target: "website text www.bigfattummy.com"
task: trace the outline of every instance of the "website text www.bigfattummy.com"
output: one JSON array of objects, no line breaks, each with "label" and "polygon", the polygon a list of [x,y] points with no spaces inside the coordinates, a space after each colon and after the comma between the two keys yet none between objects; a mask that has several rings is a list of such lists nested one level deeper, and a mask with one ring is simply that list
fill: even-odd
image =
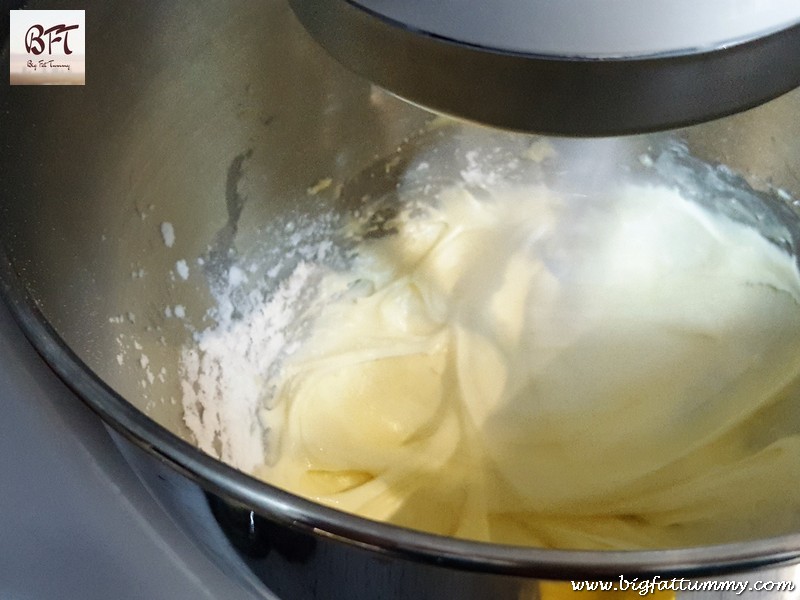
[{"label": "website text www.bigfattummy.com", "polygon": [[739,595],[745,592],[793,592],[797,587],[792,581],[753,581],[741,580],[699,581],[682,578],[664,579],[657,576],[647,579],[634,578],[630,579],[620,576],[618,581],[571,581],[572,590],[577,592],[582,591],[627,591],[636,592],[642,596],[664,591],[683,592],[693,592],[712,591],[731,592]]}]

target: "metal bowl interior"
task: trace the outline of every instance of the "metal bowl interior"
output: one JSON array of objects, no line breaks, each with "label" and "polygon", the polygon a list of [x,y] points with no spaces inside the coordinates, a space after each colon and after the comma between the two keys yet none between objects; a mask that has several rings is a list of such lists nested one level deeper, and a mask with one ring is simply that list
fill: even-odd
[{"label": "metal bowl interior", "polygon": [[[622,572],[702,574],[784,562],[800,557],[800,532],[723,546],[637,552],[550,551],[448,539],[368,521],[329,509],[273,488],[199,452],[184,424],[179,402],[178,350],[192,335],[186,323],[201,328],[212,302],[204,269],[193,268],[187,280],[175,276],[175,262],[213,256],[223,263],[232,251],[239,256],[282,241],[267,237],[267,226],[279,218],[307,216],[359,202],[363,196],[393,189],[395,171],[382,168],[394,157],[429,144],[432,115],[392,97],[345,71],[310,40],[295,20],[286,2],[260,0],[229,6],[205,2],[189,11],[182,5],[147,1],[127,4],[92,2],[87,7],[87,84],[82,87],[6,87],[0,94],[0,126],[7,142],[0,147],[0,233],[5,255],[0,273],[6,297],[42,356],[114,429],[191,480],[276,522],[378,553],[476,572],[549,577],[614,576]],[[744,114],[681,130],[628,140],[636,148],[677,139],[703,160],[728,165],[757,190],[783,190],[788,197],[800,198],[800,89]],[[135,339],[151,363],[164,367],[167,377],[143,387],[143,366],[131,360],[117,361],[127,341]],[[463,141],[505,135],[511,144],[524,138],[459,123],[452,128]],[[788,201],[775,209],[795,218],[791,244],[800,250],[800,211]],[[344,183],[341,193],[310,194],[308,190],[327,178]],[[165,307],[184,306],[186,320],[167,318]],[[174,244],[165,243],[164,223],[174,228]]]}]

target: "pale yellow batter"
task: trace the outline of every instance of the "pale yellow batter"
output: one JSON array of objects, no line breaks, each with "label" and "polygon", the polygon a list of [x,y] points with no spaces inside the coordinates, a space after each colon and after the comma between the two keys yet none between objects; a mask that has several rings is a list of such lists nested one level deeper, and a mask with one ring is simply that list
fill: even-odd
[{"label": "pale yellow batter", "polygon": [[348,289],[327,304],[309,339],[286,364],[275,408],[267,412],[270,430],[278,436],[277,461],[259,472],[266,480],[307,497],[370,518],[463,538],[566,548],[640,548],[713,543],[800,529],[800,410],[796,388],[800,375],[800,275],[793,258],[749,228],[709,213],[665,188],[626,185],[599,199],[569,199],[541,187],[499,187],[480,200],[458,186],[443,193],[437,206],[398,217],[396,235],[364,242],[351,272],[330,275],[328,289]]}]

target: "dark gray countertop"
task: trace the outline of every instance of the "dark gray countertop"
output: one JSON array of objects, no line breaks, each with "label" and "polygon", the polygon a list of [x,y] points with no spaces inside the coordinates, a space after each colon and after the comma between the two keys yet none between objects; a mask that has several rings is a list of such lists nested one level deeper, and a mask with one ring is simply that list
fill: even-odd
[{"label": "dark gray countertop", "polygon": [[81,403],[46,366],[19,331],[4,303],[0,300],[0,541],[0,598],[12,600],[201,600],[205,599],[254,600],[252,596],[224,577],[208,559],[180,532],[146,492],[118,452],[98,418]]}]

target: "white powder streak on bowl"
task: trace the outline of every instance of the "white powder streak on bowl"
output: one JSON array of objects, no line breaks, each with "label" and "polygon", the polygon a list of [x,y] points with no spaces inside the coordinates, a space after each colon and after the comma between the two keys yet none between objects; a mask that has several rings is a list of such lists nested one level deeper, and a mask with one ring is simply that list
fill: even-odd
[{"label": "white powder streak on bowl", "polygon": [[228,275],[228,282],[230,287],[238,287],[243,284],[247,282],[247,276],[244,270],[239,267],[235,265],[229,268]]},{"label": "white powder streak on bowl", "polygon": [[178,274],[183,280],[187,280],[189,276],[189,268],[186,260],[181,259],[176,262],[176,270]]},{"label": "white powder streak on bowl", "polygon": [[[320,267],[307,263],[300,263],[289,277],[265,300],[254,297],[246,305],[238,307],[241,314],[235,318],[231,305],[238,285],[230,285],[216,297],[219,308],[217,325],[195,335],[196,346],[183,349],[180,361],[182,397],[185,424],[194,435],[198,446],[207,453],[245,472],[252,472],[268,458],[268,432],[262,427],[259,413],[268,400],[263,397],[270,388],[268,379],[283,356],[292,351],[292,343],[286,332],[298,319],[298,298],[311,281]],[[232,283],[241,283],[238,272],[228,279]]]},{"label": "white powder streak on bowl", "polygon": [[169,222],[161,222],[160,229],[161,233],[164,244],[169,248],[173,247],[176,238],[174,229],[173,225]]}]

